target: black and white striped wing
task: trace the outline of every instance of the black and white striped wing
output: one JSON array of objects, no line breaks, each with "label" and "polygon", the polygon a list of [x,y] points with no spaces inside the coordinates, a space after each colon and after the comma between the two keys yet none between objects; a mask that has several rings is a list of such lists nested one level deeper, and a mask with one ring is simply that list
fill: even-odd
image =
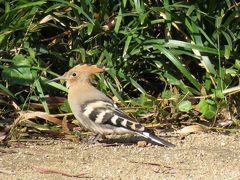
[{"label": "black and white striped wing", "polygon": [[139,123],[135,121],[127,115],[120,110],[118,108],[116,105],[110,102],[104,101],[99,101],[86,102],[82,108],[82,113],[90,119],[96,123],[101,124],[107,124],[118,127],[122,127],[132,131],[142,132],[146,129]]},{"label": "black and white striped wing", "polygon": [[134,120],[120,110],[119,110],[117,106],[111,102],[107,101],[97,100],[99,101],[91,101],[87,102],[81,107],[83,115],[84,115],[96,123],[101,124],[106,124],[111,125],[117,127],[124,128],[131,131],[136,133],[146,138],[150,139],[154,142],[162,145],[169,146],[173,146],[171,147],[175,146],[169,142],[162,139],[158,137],[153,133],[152,133],[146,128],[139,123]]}]

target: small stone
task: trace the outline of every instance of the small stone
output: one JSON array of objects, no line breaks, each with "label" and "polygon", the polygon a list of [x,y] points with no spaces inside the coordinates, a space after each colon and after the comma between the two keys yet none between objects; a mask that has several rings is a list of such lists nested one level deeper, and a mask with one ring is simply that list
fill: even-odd
[{"label": "small stone", "polygon": [[221,142],[221,146],[225,146],[227,144],[225,142]]},{"label": "small stone", "polygon": [[138,141],[137,146],[140,147],[146,147],[147,146],[147,142],[145,141]]}]

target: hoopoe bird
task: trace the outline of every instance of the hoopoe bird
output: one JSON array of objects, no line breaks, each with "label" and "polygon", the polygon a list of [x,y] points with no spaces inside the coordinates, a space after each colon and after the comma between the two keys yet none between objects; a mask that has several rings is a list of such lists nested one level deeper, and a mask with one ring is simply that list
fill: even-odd
[{"label": "hoopoe bird", "polygon": [[66,85],[68,89],[68,101],[71,109],[76,119],[79,120],[81,125],[85,128],[97,134],[105,135],[114,133],[119,134],[128,133],[137,134],[146,138],[160,145],[169,146],[173,147],[173,144],[162,139],[158,137],[148,129],[130,117],[118,108],[114,102],[103,93],[94,87],[91,83],[91,75],[105,71],[109,69],[104,66],[93,65],[85,64],[79,64],[74,67],[65,73],[61,76],[50,81],[53,81],[63,79],[66,81]]}]

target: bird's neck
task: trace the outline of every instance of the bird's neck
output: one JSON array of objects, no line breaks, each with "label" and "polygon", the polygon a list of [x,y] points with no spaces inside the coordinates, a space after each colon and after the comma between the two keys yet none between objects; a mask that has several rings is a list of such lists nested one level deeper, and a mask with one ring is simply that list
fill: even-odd
[{"label": "bird's neck", "polygon": [[86,101],[91,98],[96,96],[96,92],[99,91],[89,83],[83,82],[82,83],[78,83],[74,85],[70,86],[68,93],[68,98],[72,111],[74,111],[74,107],[75,108],[79,106],[77,105],[80,101],[82,103]]},{"label": "bird's neck", "polygon": [[87,92],[87,91],[95,89],[94,88],[94,86],[89,82],[91,81],[81,81],[83,82],[78,82],[72,85],[69,89],[69,91],[83,92]]}]

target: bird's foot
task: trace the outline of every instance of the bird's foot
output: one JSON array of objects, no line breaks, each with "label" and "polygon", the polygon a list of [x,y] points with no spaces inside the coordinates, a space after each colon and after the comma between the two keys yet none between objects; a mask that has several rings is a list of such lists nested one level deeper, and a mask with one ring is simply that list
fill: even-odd
[{"label": "bird's foot", "polygon": [[98,135],[92,136],[89,138],[88,138],[86,143],[89,144],[103,144],[99,142],[104,139],[105,139],[105,136],[100,134],[96,134]]}]

